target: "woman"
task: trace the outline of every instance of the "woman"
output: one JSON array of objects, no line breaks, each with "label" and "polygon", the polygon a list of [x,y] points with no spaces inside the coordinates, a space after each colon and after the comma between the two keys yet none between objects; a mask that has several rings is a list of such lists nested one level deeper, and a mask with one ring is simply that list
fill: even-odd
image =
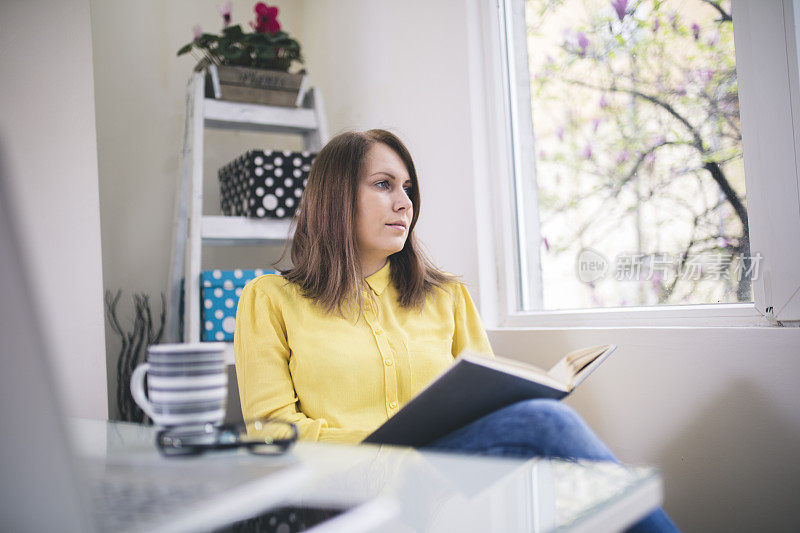
[{"label": "woman", "polygon": [[[477,312],[466,288],[453,276],[437,269],[423,256],[413,234],[420,208],[419,186],[411,154],[396,136],[381,129],[358,133],[344,133],[331,140],[316,157],[295,219],[296,227],[291,249],[293,268],[282,275],[265,275],[249,283],[241,294],[237,315],[235,341],[236,368],[244,419],[274,416],[296,423],[302,439],[358,443],[402,407],[416,393],[451,364],[455,356],[465,349],[491,355],[491,348]],[[559,402],[534,399],[501,409],[430,444],[431,448],[482,454],[529,457],[544,456],[614,460],[610,452],[573,411]],[[670,524],[661,511],[646,520]]]}]

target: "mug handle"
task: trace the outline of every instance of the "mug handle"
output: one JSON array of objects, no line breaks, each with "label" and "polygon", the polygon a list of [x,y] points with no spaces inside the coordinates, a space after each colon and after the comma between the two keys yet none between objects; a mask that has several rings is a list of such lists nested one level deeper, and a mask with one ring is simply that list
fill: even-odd
[{"label": "mug handle", "polygon": [[130,386],[132,396],[137,405],[139,406],[150,419],[155,419],[155,414],[152,405],[149,401],[144,391],[144,380],[146,372],[150,369],[150,364],[145,362],[137,366],[131,376]]}]

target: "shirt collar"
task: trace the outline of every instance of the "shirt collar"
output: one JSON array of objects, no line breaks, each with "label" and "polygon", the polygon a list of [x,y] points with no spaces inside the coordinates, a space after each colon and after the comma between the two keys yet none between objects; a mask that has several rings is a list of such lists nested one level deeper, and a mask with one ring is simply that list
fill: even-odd
[{"label": "shirt collar", "polygon": [[380,270],[364,279],[375,293],[379,296],[381,295],[388,285],[390,281],[390,262],[388,259],[386,263]]}]

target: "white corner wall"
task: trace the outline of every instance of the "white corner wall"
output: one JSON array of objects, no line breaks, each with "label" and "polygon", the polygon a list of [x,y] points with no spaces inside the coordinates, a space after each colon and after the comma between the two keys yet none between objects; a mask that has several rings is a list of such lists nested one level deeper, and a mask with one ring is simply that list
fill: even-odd
[{"label": "white corner wall", "polygon": [[[26,247],[25,254],[37,284],[35,296],[44,321],[39,328],[54,349],[55,360],[52,365],[65,400],[64,410],[68,415],[102,419],[107,417],[105,351],[103,330],[102,285],[91,32],[88,0],[71,0],[54,3],[42,0],[13,0],[0,3],[0,73],[3,83],[0,105],[0,154],[10,175],[16,211]],[[13,371],[13,361],[3,361],[9,365],[3,371]]]},{"label": "white corner wall", "polygon": [[[204,32],[216,33],[222,28],[222,20],[217,9],[223,0],[144,0],[133,2],[126,0],[91,0],[91,31],[94,53],[94,73],[104,289],[124,292],[117,307],[122,326],[131,331],[134,316],[133,293],[149,294],[154,318],[158,319],[161,309],[160,294],[167,291],[175,192],[179,169],[184,126],[186,86],[195,62],[191,56],[176,57],[177,50],[193,38],[193,25],[199,25]],[[205,139],[205,182],[204,213],[219,215],[217,169],[250,149],[269,146],[273,141],[283,149],[301,149],[301,139],[239,132],[209,130]],[[267,268],[279,257],[282,247],[215,247],[205,249],[204,268]],[[116,367],[121,341],[115,332],[106,328],[109,404],[110,417],[116,418]],[[279,21],[294,36],[297,25],[297,3],[285,0],[268,4],[280,7]],[[232,20],[247,29],[248,22],[254,19],[254,0],[234,0]]]}]

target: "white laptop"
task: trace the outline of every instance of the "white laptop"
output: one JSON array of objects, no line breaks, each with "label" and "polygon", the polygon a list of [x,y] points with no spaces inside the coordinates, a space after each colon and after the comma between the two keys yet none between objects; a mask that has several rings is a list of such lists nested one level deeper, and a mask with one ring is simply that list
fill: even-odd
[{"label": "white laptop", "polygon": [[[0,376],[0,522],[5,531],[213,531],[235,525],[238,530],[270,531],[271,527],[252,523],[269,515],[273,525],[282,513],[296,517],[298,509],[279,505],[280,501],[293,496],[304,481],[307,470],[288,456],[280,459],[248,457],[233,461],[213,452],[196,459],[166,459],[154,454],[133,460],[79,459],[71,454],[65,419],[59,410],[46,340],[36,331],[41,322],[33,301],[19,239],[10,212],[10,197],[0,158],[0,352],[2,356]],[[372,528],[389,517],[375,514],[368,503],[348,510],[311,509],[321,522],[311,528],[315,531],[357,531]],[[240,526],[248,518],[251,525]],[[283,531],[293,531],[289,524]]]}]

